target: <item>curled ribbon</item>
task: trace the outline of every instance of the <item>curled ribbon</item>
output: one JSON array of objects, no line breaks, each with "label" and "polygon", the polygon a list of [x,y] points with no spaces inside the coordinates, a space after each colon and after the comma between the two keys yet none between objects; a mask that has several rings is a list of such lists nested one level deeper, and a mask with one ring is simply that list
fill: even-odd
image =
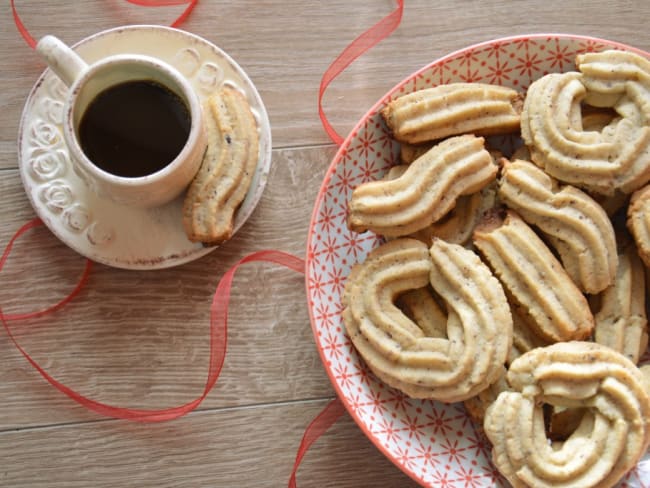
[{"label": "curled ribbon", "polygon": [[390,35],[400,24],[402,17],[404,5],[404,0],[397,0],[397,8],[350,43],[329,66],[322,77],[319,89],[318,100],[318,110],[320,119],[325,130],[333,142],[340,146],[344,140],[332,126],[326,116],[322,104],[322,99],[329,84],[357,58],[382,40]]},{"label": "curled ribbon", "polygon": [[[93,400],[79,393],[57,380],[35,361],[17,341],[10,328],[9,322],[46,315],[60,308],[71,301],[79,292],[87,280],[91,266],[91,261],[87,259],[85,269],[73,290],[59,302],[41,311],[9,315],[0,311],[0,320],[11,341],[24,357],[41,375],[47,382],[73,400],[92,411],[105,416],[141,422],[160,422],[174,419],[184,415],[197,408],[206,397],[217,381],[226,356],[228,306],[232,285],[236,271],[243,264],[256,261],[273,263],[282,265],[300,273],[304,272],[304,261],[292,255],[277,251],[259,251],[244,257],[227,271],[220,281],[213,296],[210,313],[209,370],[204,389],[201,395],[194,400],[180,406],[156,410],[131,409],[113,406]],[[1,272],[17,240],[30,230],[43,224],[39,219],[34,219],[21,227],[10,240],[0,259],[0,272]]]},{"label": "curled ribbon", "polygon": [[[13,314],[9,315],[3,314],[0,307],[0,319],[7,329],[6,321],[17,320],[21,320],[43,316],[53,312],[61,308],[69,302],[80,292],[87,280],[92,267],[92,260],[86,260],[86,265],[82,274],[77,284],[71,292],[59,302],[44,309],[39,311],[17,314]],[[0,272],[1,272],[17,239],[28,231],[36,227],[43,225],[43,222],[37,218],[26,223],[16,232],[7,245],[0,259]],[[11,338],[11,332],[7,330],[9,334]]]}]

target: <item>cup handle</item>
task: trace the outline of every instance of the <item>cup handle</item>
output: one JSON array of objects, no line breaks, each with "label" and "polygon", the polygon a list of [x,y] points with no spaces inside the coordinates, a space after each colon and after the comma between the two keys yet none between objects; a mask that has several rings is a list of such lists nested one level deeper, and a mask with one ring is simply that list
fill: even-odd
[{"label": "cup handle", "polygon": [[46,35],[37,42],[36,50],[46,61],[50,69],[69,87],[82,73],[88,69],[88,64],[69,47],[56,37],[51,35]]}]

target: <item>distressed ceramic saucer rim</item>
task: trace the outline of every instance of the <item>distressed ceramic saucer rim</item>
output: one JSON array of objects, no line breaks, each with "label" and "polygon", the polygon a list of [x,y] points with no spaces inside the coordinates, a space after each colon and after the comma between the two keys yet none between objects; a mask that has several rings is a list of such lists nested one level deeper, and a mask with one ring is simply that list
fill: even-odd
[{"label": "distressed ceramic saucer rim", "polygon": [[[120,205],[98,195],[74,171],[61,133],[62,99],[65,88],[51,70],[46,69],[37,80],[27,98],[21,118],[18,139],[19,170],[25,191],[35,212],[60,240],[78,253],[95,261],[118,268],[145,270],[168,268],[198,259],[217,248],[189,242],[183,230],[181,210],[182,197],[166,205],[152,209],[138,209]],[[242,227],[257,205],[267,181],[271,162],[271,130],[265,107],[257,90],[243,69],[225,52],[209,41],[194,34],[174,28],[152,25],[132,25],[105,30],[85,38],[72,46],[75,51],[90,62],[112,54],[131,52],[149,55],[167,61],[186,75],[203,100],[219,86],[231,85],[245,94],[257,120],[260,139],[259,161],[249,191],[235,217],[234,233]]]}]

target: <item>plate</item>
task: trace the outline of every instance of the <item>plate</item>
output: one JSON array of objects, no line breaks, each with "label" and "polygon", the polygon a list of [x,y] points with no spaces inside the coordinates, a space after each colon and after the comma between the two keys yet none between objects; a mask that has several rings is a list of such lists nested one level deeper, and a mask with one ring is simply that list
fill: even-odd
[{"label": "plate", "polygon": [[[139,209],[117,204],[94,193],[74,171],[62,133],[63,108],[66,86],[47,68],[31,90],[23,110],[18,139],[19,168],[24,188],[36,213],[59,239],[79,253],[97,262],[124,269],[154,269],[171,267],[194,260],[214,250],[216,246],[208,247],[188,241],[182,226],[182,196],[166,205],[150,209]],[[181,30],[160,26],[135,25],[107,30],[86,38],[72,48],[89,63],[113,54],[132,53],[148,55],[170,63],[188,78],[202,101],[223,85],[233,86],[247,96],[258,125],[260,144],[258,164],[248,193],[235,215],[234,232],[241,228],[253,211],[261,196],[269,174],[271,159],[271,130],[265,107],[254,85],[242,68],[226,53],[205,39]]]},{"label": "plate", "polygon": [[[650,58],[648,53],[615,42],[588,37],[558,34],[539,34],[499,39],[468,47],[437,60],[406,78],[377,102],[356,125],[339,149],[326,174],[315,203],[308,234],[306,290],[313,333],[323,364],[338,395],[349,413],[369,439],[397,466],[423,486],[468,487],[509,486],[490,462],[491,447],[480,426],[474,424],[467,415],[462,404],[445,404],[433,401],[412,399],[382,383],[366,367],[346,335],[341,318],[341,298],[346,278],[353,264],[363,261],[368,252],[380,242],[372,233],[355,234],[348,230],[346,224],[346,208],[353,189],[361,183],[380,178],[397,158],[399,147],[392,139],[378,112],[391,99],[418,89],[453,82],[483,82],[508,86],[524,91],[532,81],[547,73],[575,70],[574,60],[577,53],[615,48],[631,50]],[[621,481],[621,486],[635,487],[650,486],[650,455],[646,454],[642,461]],[[512,137],[491,137],[491,143],[509,153],[517,142]]]}]

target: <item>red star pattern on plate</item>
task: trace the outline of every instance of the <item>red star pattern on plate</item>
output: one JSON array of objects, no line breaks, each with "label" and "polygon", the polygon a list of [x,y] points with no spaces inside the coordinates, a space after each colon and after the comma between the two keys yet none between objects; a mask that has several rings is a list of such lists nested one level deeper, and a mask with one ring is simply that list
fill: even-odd
[{"label": "red star pattern on plate", "polygon": [[[369,251],[378,245],[380,239],[371,233],[358,234],[350,232],[346,225],[346,206],[353,189],[362,182],[380,178],[397,159],[400,147],[391,138],[380,114],[383,105],[402,94],[448,82],[478,82],[499,83],[525,91],[532,81],[547,73],[574,69],[574,60],[577,53],[623,46],[607,41],[579,36],[537,35],[509,38],[470,47],[422,68],[389,91],[357,125],[338,152],[327,173],[316,201],[307,244],[307,298],[315,341],[332,384],[353,418],[368,437],[397,466],[423,486],[456,488],[508,486],[490,461],[491,447],[480,426],[473,423],[461,404],[447,404],[409,398],[378,380],[359,357],[348,338],[341,320],[341,300],[346,277],[354,264],[363,260]],[[636,468],[618,486],[650,488],[650,456],[646,455]],[[517,138],[500,136],[488,139],[491,145],[509,154],[521,143]],[[650,362],[650,353],[645,353],[643,361]]]}]

